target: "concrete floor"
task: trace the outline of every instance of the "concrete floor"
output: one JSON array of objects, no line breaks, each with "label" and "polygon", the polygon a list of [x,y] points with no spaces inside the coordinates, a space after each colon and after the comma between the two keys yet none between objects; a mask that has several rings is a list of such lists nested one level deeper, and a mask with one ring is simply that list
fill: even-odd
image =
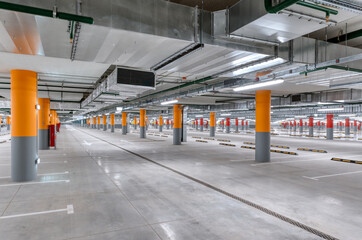
[{"label": "concrete floor", "polygon": [[[244,141],[255,142],[251,134],[218,134],[216,139],[228,139],[238,147],[220,146],[218,141],[209,140],[205,143],[196,142],[194,137],[207,137],[208,133],[189,131],[188,142],[178,146],[172,146],[172,136],[165,137],[148,135],[146,139],[139,139],[137,132],[122,136],[118,128],[115,134],[98,130],[63,126],[57,142],[58,150],[39,151],[41,160],[38,179],[30,184],[17,184],[10,181],[10,142],[0,143],[0,211],[0,239],[187,239],[320,239],[318,236],[286,222],[140,157],[142,156],[254,203],[340,239],[359,239],[362,234],[362,200],[362,165],[330,161],[330,157],[339,157],[361,161],[360,143],[351,141],[332,141],[272,136],[272,144],[290,146],[287,151],[298,152],[298,156],[271,153],[272,163],[254,164],[254,150],[240,148]],[[319,153],[296,151],[298,147],[326,150],[329,153]],[[74,206],[74,213],[66,211],[68,205]],[[139,156],[118,148],[120,147],[135,153]],[[150,133],[158,131],[150,128]],[[163,130],[170,135],[172,131]]]}]

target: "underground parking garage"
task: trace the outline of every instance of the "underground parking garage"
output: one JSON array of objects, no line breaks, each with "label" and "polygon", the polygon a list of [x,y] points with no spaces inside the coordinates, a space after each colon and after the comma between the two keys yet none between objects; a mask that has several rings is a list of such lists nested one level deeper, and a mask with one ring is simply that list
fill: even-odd
[{"label": "underground parking garage", "polygon": [[322,0],[171,0],[121,0],[107,1],[85,0],[59,1],[34,0],[28,1],[0,1],[0,238],[9,240],[36,239],[141,239],[348,239],[353,240],[361,238],[362,158],[362,44],[362,1]]}]

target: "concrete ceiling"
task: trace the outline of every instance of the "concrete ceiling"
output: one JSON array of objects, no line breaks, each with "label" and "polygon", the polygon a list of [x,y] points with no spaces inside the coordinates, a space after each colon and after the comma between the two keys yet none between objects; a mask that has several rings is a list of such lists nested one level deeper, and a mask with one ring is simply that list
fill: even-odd
[{"label": "concrete ceiling", "polygon": [[203,5],[204,10],[211,11],[216,11],[220,10],[225,9],[233,5],[239,1],[240,0],[165,0],[168,1],[180,4],[192,7],[198,6],[200,9]]}]

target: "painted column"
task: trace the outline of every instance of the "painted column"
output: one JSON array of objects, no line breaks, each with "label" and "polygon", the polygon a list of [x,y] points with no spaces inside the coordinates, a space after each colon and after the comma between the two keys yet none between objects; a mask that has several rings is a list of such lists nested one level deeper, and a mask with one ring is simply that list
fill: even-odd
[{"label": "painted column", "polygon": [[256,98],[255,123],[256,139],[255,141],[256,145],[255,154],[255,158],[256,162],[270,162],[270,119],[271,97],[271,90],[256,90]]},{"label": "painted column", "polygon": [[241,120],[241,130],[244,131],[245,130],[244,125],[244,120]]},{"label": "painted column", "polygon": [[140,117],[139,121],[140,127],[140,138],[146,138],[145,120],[146,110],[144,109],[140,109]]},{"label": "painted column", "polygon": [[238,118],[235,118],[235,131],[238,132]]},{"label": "painted column", "polygon": [[110,122],[111,128],[111,132],[115,132],[115,114],[113,113],[111,113],[110,116],[111,121]]},{"label": "painted column", "polygon": [[166,120],[167,129],[169,129],[170,125],[170,122],[168,118]]},{"label": "painted column", "polygon": [[226,133],[230,133],[230,118],[226,118]]},{"label": "painted column", "polygon": [[98,116],[97,119],[97,129],[100,130],[100,116]]},{"label": "painted column", "polygon": [[313,117],[309,117],[309,136],[313,136],[313,132],[314,126]]},{"label": "painted column", "polygon": [[357,133],[357,120],[354,120],[354,133]]},{"label": "painted column", "polygon": [[249,126],[248,125],[248,121],[245,121],[245,128],[247,131]]},{"label": "painted column", "polygon": [[11,117],[9,116],[7,116],[7,130],[10,131],[11,121]]},{"label": "painted column", "polygon": [[93,121],[92,128],[95,129],[96,127],[96,117],[93,117]]},{"label": "painted column", "polygon": [[145,118],[146,120],[145,119],[146,123],[145,121],[146,132],[148,130],[149,122],[147,114]]},{"label": "painted column", "polygon": [[333,114],[327,114],[327,131],[326,129],[327,133],[327,140],[333,140]]},{"label": "painted column", "polygon": [[294,120],[293,125],[293,131],[296,132],[297,128],[296,124],[297,126],[296,120]]},{"label": "painted column", "polygon": [[303,133],[303,121],[304,120],[300,119],[300,130],[299,128],[300,131],[301,136]]},{"label": "painted column", "polygon": [[182,106],[177,104],[173,105],[173,119],[174,123],[173,128],[173,145],[181,145],[182,124]]},{"label": "painted column", "polygon": [[22,70],[11,70],[11,108],[12,118],[11,141],[11,180],[18,182],[35,180],[37,176],[38,153],[37,138],[37,108],[36,110],[37,102],[37,73],[32,71]]},{"label": "painted column", "polygon": [[225,126],[224,119],[222,119],[221,124],[222,131],[224,131]]},{"label": "painted column", "polygon": [[351,119],[347,118],[345,120],[345,135],[348,135],[349,137],[350,133],[350,120]]},{"label": "painted column", "polygon": [[87,122],[87,127],[90,128],[90,119],[88,117]]},{"label": "painted column", "polygon": [[122,135],[126,135],[127,133],[127,114],[126,112],[122,112]]},{"label": "painted column", "polygon": [[135,115],[134,120],[134,128],[136,131],[137,127],[137,117]]},{"label": "painted column", "polygon": [[216,123],[215,112],[210,112],[210,137],[215,137],[215,129]]},{"label": "painted column", "polygon": [[203,118],[200,118],[200,132],[203,132],[204,127],[204,123]]},{"label": "painted column", "polygon": [[173,121],[174,120],[171,120],[171,126],[170,124],[171,128],[172,130],[173,128],[173,124],[174,126]]},{"label": "painted column", "polygon": [[163,128],[163,118],[160,114],[159,119],[159,132],[162,132]]},{"label": "painted column", "polygon": [[196,130],[198,130],[198,119],[195,119],[196,125]]},{"label": "painted column", "polygon": [[38,101],[38,105],[40,106],[40,110],[38,110],[38,137],[39,145],[38,145],[40,150],[48,150],[49,148],[49,133],[50,113],[50,99],[48,98],[39,98]]},{"label": "painted column", "polygon": [[103,115],[103,131],[106,131],[107,129],[107,116],[105,115]]}]

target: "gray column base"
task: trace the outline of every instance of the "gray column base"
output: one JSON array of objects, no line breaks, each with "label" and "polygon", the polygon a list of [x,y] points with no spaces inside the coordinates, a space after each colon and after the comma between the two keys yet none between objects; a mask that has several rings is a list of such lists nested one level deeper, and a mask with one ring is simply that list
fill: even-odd
[{"label": "gray column base", "polygon": [[115,130],[115,126],[113,125],[111,125],[111,132],[114,132]]},{"label": "gray column base", "polygon": [[200,130],[202,133],[204,129],[203,125],[200,125]]},{"label": "gray column base", "polygon": [[171,126],[167,125],[167,129],[171,128],[169,127]]},{"label": "gray column base", "polygon": [[357,130],[357,126],[354,126],[354,133],[356,133],[358,129]]},{"label": "gray column base", "polygon": [[174,128],[173,131],[173,145],[181,145],[181,138],[182,128]]},{"label": "gray column base", "polygon": [[198,130],[199,129],[197,124],[196,126],[196,130]]},{"label": "gray column base", "polygon": [[238,132],[238,125],[235,125],[235,131]]},{"label": "gray column base", "polygon": [[255,161],[258,162],[270,162],[270,132],[256,132],[256,137],[255,141],[256,145],[255,154]]},{"label": "gray column base", "polygon": [[122,126],[122,135],[127,135],[127,126]]},{"label": "gray column base", "polygon": [[99,130],[100,129],[100,125],[97,125],[97,129]]},{"label": "gray column base", "polygon": [[303,126],[300,126],[300,133],[302,136],[303,132]]},{"label": "gray column base", "polygon": [[107,129],[107,125],[103,125],[103,131],[106,131]]},{"label": "gray column base", "polygon": [[163,130],[163,125],[159,125],[159,132],[162,132]]},{"label": "gray column base", "polygon": [[140,138],[146,138],[146,132],[145,127],[140,127]]},{"label": "gray column base", "polygon": [[49,130],[47,129],[38,129],[38,132],[39,150],[48,150],[49,148]]},{"label": "gray column base", "polygon": [[7,125],[7,130],[10,131],[10,125]]},{"label": "gray column base", "polygon": [[309,127],[309,136],[313,136],[313,127]]},{"label": "gray column base", "polygon": [[215,127],[210,127],[210,137],[215,137]]},{"label": "gray column base", "polygon": [[329,140],[333,140],[333,128],[327,128],[326,133],[327,131],[327,134],[326,139]]},{"label": "gray column base", "polygon": [[296,132],[297,128],[296,130],[296,126],[293,126],[293,131]]},{"label": "gray column base", "polygon": [[241,127],[241,130],[245,130],[245,128],[243,124]]},{"label": "gray column base", "polygon": [[226,126],[226,133],[230,133],[230,126]]},{"label": "gray column base", "polygon": [[345,127],[345,135],[350,135],[350,127]]},{"label": "gray column base", "polygon": [[37,140],[37,136],[33,136],[31,137],[12,137],[11,140],[11,179],[16,182],[29,181],[35,180],[37,176],[37,165],[36,161],[38,158]]}]

